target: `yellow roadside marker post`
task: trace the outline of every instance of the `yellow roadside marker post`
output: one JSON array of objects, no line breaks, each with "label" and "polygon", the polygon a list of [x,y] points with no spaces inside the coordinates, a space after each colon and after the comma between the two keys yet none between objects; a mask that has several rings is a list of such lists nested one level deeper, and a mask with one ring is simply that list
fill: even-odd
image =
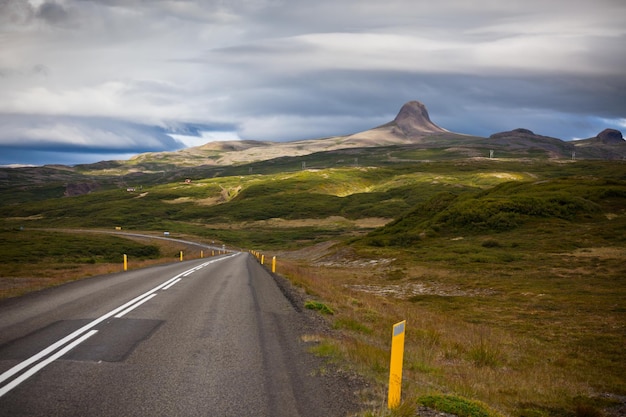
[{"label": "yellow roadside marker post", "polygon": [[273,256],[272,261],[272,273],[275,273],[276,271],[276,256]]},{"label": "yellow roadside marker post", "polygon": [[261,255],[261,265],[264,265],[265,255]]},{"label": "yellow roadside marker post", "polygon": [[127,271],[128,267],[128,263],[127,256],[125,253],[123,256],[123,265],[124,271]]},{"label": "yellow roadside marker post", "polygon": [[180,261],[183,261],[183,251],[180,251]]},{"label": "yellow roadside marker post", "polygon": [[393,326],[393,330],[391,350],[390,373],[388,399],[388,409],[395,409],[400,405],[401,399],[401,392],[402,372],[405,334],[405,329],[406,319],[404,321],[397,323]]},{"label": "yellow roadside marker post", "polygon": [[200,255],[201,258],[204,258],[204,252],[205,251],[201,250]]}]

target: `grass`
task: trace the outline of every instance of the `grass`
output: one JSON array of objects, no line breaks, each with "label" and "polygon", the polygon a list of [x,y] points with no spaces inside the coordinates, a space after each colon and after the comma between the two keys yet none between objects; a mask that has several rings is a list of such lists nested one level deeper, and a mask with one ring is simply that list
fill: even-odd
[{"label": "grass", "polygon": [[[340,247],[341,258],[330,254],[311,265],[304,261],[280,259],[281,271],[305,291],[334,306],[335,314],[327,319],[341,335],[334,342],[344,358],[357,371],[377,381],[383,388],[387,382],[391,325],[402,319],[407,319],[404,385],[404,400],[411,402],[423,396],[446,392],[482,402],[506,415],[575,416],[582,412],[578,404],[581,398],[590,403],[602,393],[626,395],[625,368],[622,360],[623,332],[626,315],[620,305],[626,294],[625,272],[621,260],[626,253],[625,247],[576,249],[590,237],[582,235],[561,247],[546,251],[548,245],[523,240],[529,229],[496,236],[477,235],[460,240],[429,238],[429,245],[413,250],[395,250]],[[513,261],[489,262],[466,261],[461,266],[441,254],[445,251],[456,251],[458,256],[478,256],[481,252],[506,251],[512,248],[518,253]],[[498,245],[481,245],[489,239],[498,240]],[[375,267],[363,258],[379,260]],[[391,265],[383,259],[393,259]]]},{"label": "grass", "polygon": [[[91,276],[123,271],[123,254],[128,255],[128,269],[135,269],[166,262],[174,262],[178,260],[180,251],[184,252],[185,259],[199,258],[202,253],[195,247],[158,239],[126,238],[99,233],[84,233],[77,231],[11,230],[0,230],[0,252],[7,261],[0,264],[0,299],[9,298]],[[207,251],[206,256],[212,255]]]},{"label": "grass", "polygon": [[323,314],[329,315],[333,315],[335,313],[334,312],[330,307],[323,303],[316,301],[315,301],[310,300],[305,302],[304,306],[305,308],[317,311]]},{"label": "grass", "polygon": [[447,413],[453,414],[459,417],[501,417],[501,414],[492,410],[485,404],[478,401],[468,399],[456,396],[448,395],[431,395],[421,397],[417,400],[419,404]]},{"label": "grass", "polygon": [[[148,255],[157,242],[137,242],[82,235],[83,245],[66,235],[18,228],[55,227],[122,228],[193,235],[205,240],[217,240],[279,256],[279,270],[307,295],[309,308],[322,312],[335,331],[315,345],[314,352],[345,364],[370,379],[378,396],[372,402],[383,405],[392,324],[407,319],[403,406],[394,415],[412,415],[420,398],[438,396],[462,398],[506,415],[524,417],[594,417],[612,404],[599,402],[606,395],[626,395],[626,366],[623,361],[626,287],[626,165],[620,162],[554,162],[542,160],[486,160],[452,159],[439,162],[406,162],[411,159],[429,159],[438,152],[395,149],[362,151],[358,166],[341,165],[327,154],[311,155],[305,162],[316,170],[300,170],[302,159],[290,158],[214,171],[198,171],[191,185],[178,181],[157,184],[157,174],[139,177],[146,180],[140,193],[107,188],[83,196],[27,202],[35,196],[27,193],[0,204],[0,250],[5,259],[16,259],[15,266],[1,265],[4,289],[19,284],[26,291],[91,274],[121,269],[120,253],[137,251],[130,259],[145,256],[145,262],[173,261],[181,248],[158,246],[159,255]],[[43,248],[41,242],[51,243],[34,267],[26,267]],[[58,183],[45,192],[58,193]],[[341,243],[328,250],[330,240]],[[56,253],[63,247],[75,250]]]}]

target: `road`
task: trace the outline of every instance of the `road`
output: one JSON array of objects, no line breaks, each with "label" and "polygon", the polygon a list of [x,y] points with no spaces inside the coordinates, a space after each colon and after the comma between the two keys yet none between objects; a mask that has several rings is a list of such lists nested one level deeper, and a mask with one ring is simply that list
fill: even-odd
[{"label": "road", "polygon": [[248,253],[234,253],[216,257],[165,265],[92,278],[0,303],[0,416],[305,416],[340,416],[354,407],[355,401],[325,377],[320,359],[312,356],[302,338],[304,318],[282,294],[271,275]]}]

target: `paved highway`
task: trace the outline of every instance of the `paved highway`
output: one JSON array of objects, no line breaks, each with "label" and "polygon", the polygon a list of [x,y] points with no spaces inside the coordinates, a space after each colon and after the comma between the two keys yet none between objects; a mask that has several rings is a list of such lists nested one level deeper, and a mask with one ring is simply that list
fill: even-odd
[{"label": "paved highway", "polygon": [[301,338],[303,318],[283,296],[270,274],[248,253],[232,254],[92,278],[0,303],[0,416],[7,416],[321,416],[343,416],[355,398],[345,398],[318,372],[319,360],[311,356]]}]

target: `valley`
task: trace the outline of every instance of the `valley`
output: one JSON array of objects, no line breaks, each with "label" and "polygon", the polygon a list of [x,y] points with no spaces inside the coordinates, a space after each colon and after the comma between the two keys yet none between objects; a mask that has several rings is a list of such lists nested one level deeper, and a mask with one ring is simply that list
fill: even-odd
[{"label": "valley", "polygon": [[[625,145],[610,135],[572,143],[518,129],[483,139],[449,132],[433,124],[415,103],[390,123],[360,134],[297,143],[216,143],[172,153],[140,155],[134,159],[71,167],[50,166],[0,170],[0,251],[8,261],[0,267],[2,288],[26,283],[18,295],[28,291],[28,283],[37,280],[36,291],[44,287],[48,271],[68,265],[80,266],[70,279],[77,279],[107,268],[118,268],[124,239],[97,234],[77,237],[77,229],[140,231],[157,236],[189,237],[239,250],[254,250],[279,259],[278,271],[304,300],[324,304],[332,314],[322,315],[330,330],[310,336],[317,342],[311,350],[332,364],[370,380],[370,389],[359,393],[369,416],[412,415],[424,397],[454,395],[483,403],[496,415],[531,417],[617,416],[625,410],[626,372],[622,358],[626,325],[626,266],[626,180]],[[403,410],[388,415],[383,405],[388,367],[388,341],[392,323],[407,319]],[[174,262],[181,248],[141,240],[125,248],[144,262]],[[62,281],[50,279],[50,286]]]}]

